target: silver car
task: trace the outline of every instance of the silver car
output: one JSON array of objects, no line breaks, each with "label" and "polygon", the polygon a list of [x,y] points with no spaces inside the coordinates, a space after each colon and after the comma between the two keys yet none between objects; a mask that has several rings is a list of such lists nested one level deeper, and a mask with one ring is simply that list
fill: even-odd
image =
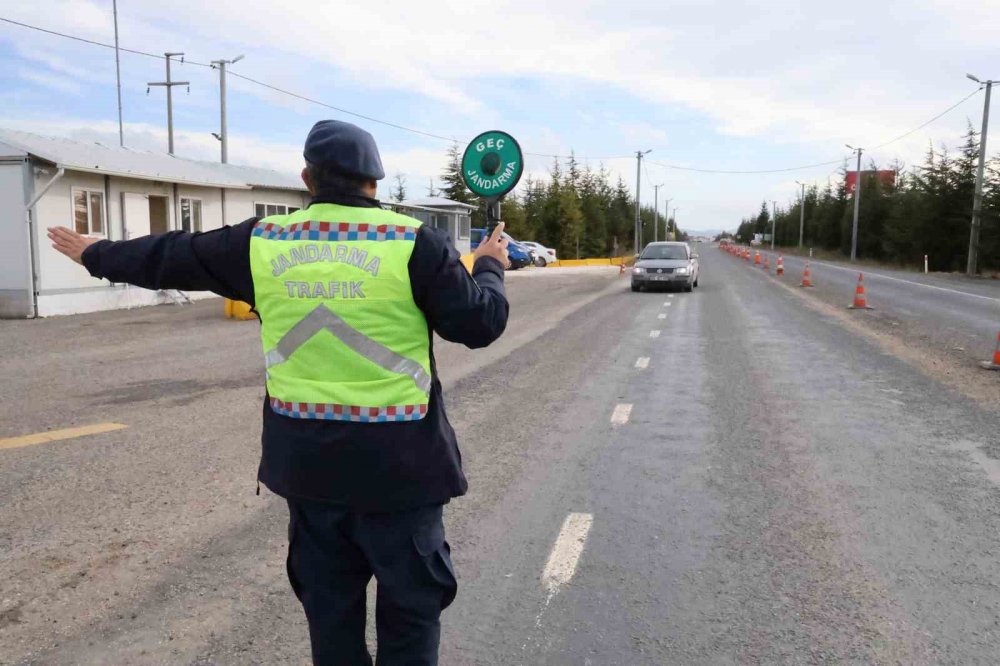
[{"label": "silver car", "polygon": [[686,242],[655,242],[647,245],[637,260],[632,272],[631,289],[635,292],[647,287],[682,288],[689,293],[698,286],[699,274],[698,254],[694,253]]}]

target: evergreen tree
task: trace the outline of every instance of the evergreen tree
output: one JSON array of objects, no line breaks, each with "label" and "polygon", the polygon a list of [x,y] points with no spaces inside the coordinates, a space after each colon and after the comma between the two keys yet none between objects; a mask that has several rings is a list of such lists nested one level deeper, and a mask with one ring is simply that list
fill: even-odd
[{"label": "evergreen tree", "polygon": [[[962,271],[966,264],[980,139],[971,124],[964,134],[960,150],[953,154],[946,148],[937,149],[930,145],[922,164],[910,169],[897,161],[890,165],[897,177],[891,186],[875,176],[878,164],[870,163],[860,182],[858,250],[860,256],[921,267],[926,253],[932,270]],[[850,255],[853,228],[853,199],[848,197],[844,180],[851,166],[845,163],[839,183],[828,182],[825,188],[808,188],[805,199],[805,237],[807,244]],[[1000,269],[1000,163],[995,156],[986,165],[980,246],[981,267],[987,271]],[[798,206],[797,202],[786,211],[779,211],[776,221],[776,244],[797,245]],[[737,236],[745,242],[753,230],[761,233],[763,224],[769,221],[765,204],[756,218],[741,220]]]},{"label": "evergreen tree", "polygon": [[443,184],[439,196],[463,203],[475,203],[473,194],[467,189],[461,170],[461,155],[457,144],[452,143],[448,149],[446,167],[441,177]]}]

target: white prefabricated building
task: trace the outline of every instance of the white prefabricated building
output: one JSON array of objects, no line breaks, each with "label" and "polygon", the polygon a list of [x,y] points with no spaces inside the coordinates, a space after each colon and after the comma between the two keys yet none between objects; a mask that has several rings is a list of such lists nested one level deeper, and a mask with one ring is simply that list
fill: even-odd
[{"label": "white prefabricated building", "polygon": [[[196,161],[165,154],[0,129],[0,318],[24,318],[88,312],[163,303],[177,299],[176,293],[152,291],[92,278],[86,270],[52,250],[45,232],[49,226],[67,226],[90,236],[118,240],[174,230],[206,231],[241,222],[251,217],[290,213],[309,204],[309,195],[298,175],[253,167]],[[439,198],[395,204],[391,207],[447,231],[461,253],[469,252],[469,216],[472,206]],[[186,294],[194,299],[212,295],[201,292]]]}]

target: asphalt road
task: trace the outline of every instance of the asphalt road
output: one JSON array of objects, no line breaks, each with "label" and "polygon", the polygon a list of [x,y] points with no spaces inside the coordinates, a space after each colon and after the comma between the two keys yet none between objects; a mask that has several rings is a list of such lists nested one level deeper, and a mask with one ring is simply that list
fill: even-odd
[{"label": "asphalt road", "polygon": [[[450,415],[462,443],[471,492],[447,508],[448,535],[460,580],[459,598],[443,617],[442,664],[714,664],[827,663],[988,664],[1000,653],[1000,406],[962,394],[837,317],[819,294],[804,295],[706,245],[702,250],[701,286],[692,294],[631,293],[612,270],[534,271],[510,276],[514,319],[499,346],[478,352],[438,346]],[[0,437],[110,420],[128,425],[124,430],[0,452],[0,651],[3,664],[307,664],[305,623],[284,578],[285,512],[279,497],[254,495],[261,371],[255,324],[216,319],[217,302],[33,322],[0,322]]]},{"label": "asphalt road", "polygon": [[[852,302],[859,273],[863,273],[869,304],[875,308],[874,314],[883,324],[899,328],[899,332],[915,342],[919,341],[973,365],[992,356],[1000,329],[1000,279],[971,279],[959,274],[932,273],[927,275],[915,272],[850,265],[846,262],[821,261],[811,260],[810,264],[817,295],[829,303],[844,307]],[[786,280],[797,285],[801,280],[805,259],[793,256],[785,256]],[[770,257],[773,275],[777,252],[766,251],[761,255]]]}]

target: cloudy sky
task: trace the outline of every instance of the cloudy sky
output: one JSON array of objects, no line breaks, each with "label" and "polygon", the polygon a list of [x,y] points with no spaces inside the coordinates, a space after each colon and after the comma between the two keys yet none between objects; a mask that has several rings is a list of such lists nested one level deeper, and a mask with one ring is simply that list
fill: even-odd
[{"label": "cloudy sky", "polygon": [[[596,167],[602,163],[635,187],[635,150],[651,149],[643,179],[642,200],[653,203],[651,183],[662,184],[660,204],[672,197],[682,229],[731,228],[768,198],[786,206],[797,194],[796,181],[824,183],[841,168],[836,164],[772,174],[707,174],[663,166],[742,171],[786,168],[846,158],[845,143],[875,147],[915,128],[977,89],[964,73],[1000,78],[1000,14],[993,0],[773,1],[765,4],[723,0],[585,2],[580,0],[455,1],[187,0],[118,0],[121,46],[151,52],[179,51],[199,63],[246,54],[233,71],[342,109],[446,138],[435,138],[356,118],[234,78],[229,79],[230,161],[298,171],[302,140],[314,120],[329,117],[352,120],[376,135],[388,174],[404,173],[411,196],[422,196],[441,171],[449,137],[463,145],[482,129],[504,129],[515,135],[529,154],[528,170],[544,175],[553,154],[575,153]],[[117,143],[114,51],[0,23],[0,127]],[[174,112],[178,155],[204,159],[218,158],[218,74],[209,68],[187,64],[174,66],[175,79],[191,81],[190,93],[175,87]],[[123,52],[121,61],[126,143],[135,148],[166,150],[164,90],[145,86],[164,77],[164,61]],[[101,42],[113,42],[112,0],[0,0],[0,17]],[[981,92],[927,127],[869,154],[878,164],[919,162],[929,143],[957,146],[968,120],[980,126],[983,98]]]}]

